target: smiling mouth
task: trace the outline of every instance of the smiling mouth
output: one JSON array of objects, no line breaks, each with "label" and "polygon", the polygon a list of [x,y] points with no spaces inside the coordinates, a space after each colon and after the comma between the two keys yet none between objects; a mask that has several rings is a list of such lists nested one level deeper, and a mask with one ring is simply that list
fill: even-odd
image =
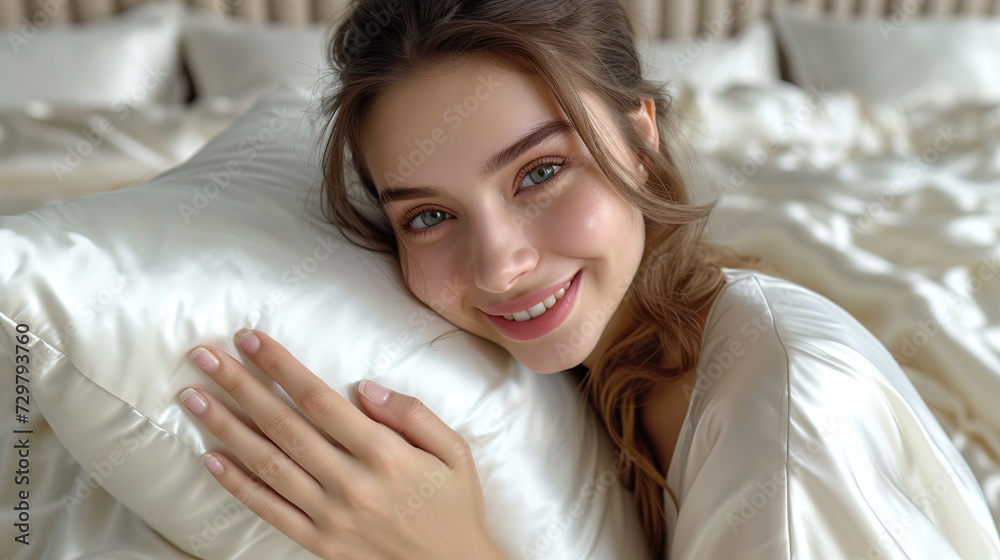
[{"label": "smiling mouth", "polygon": [[522,322],[541,316],[558,301],[564,297],[566,292],[572,284],[572,280],[567,282],[555,292],[537,304],[520,312],[512,314],[501,315],[503,318],[511,321]]},{"label": "smiling mouth", "polygon": [[[494,315],[486,314],[487,318],[502,335],[509,339],[525,341],[539,338],[551,332],[560,326],[566,319],[575,305],[582,280],[582,269],[579,269],[573,278],[538,304],[527,309],[511,315]],[[541,311],[532,318],[531,311]],[[558,292],[563,293],[557,297]]]}]

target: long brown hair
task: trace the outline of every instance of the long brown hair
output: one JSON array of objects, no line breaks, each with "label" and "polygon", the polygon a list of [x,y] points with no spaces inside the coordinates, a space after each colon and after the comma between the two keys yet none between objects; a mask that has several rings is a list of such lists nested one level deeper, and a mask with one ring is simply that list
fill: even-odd
[{"label": "long brown hair", "polygon": [[[610,436],[628,460],[620,479],[634,494],[641,521],[656,558],[662,558],[664,541],[663,488],[677,501],[656,462],[637,413],[650,389],[662,380],[675,379],[697,365],[702,333],[700,313],[725,282],[720,266],[757,266],[757,261],[699,240],[712,205],[692,205],[679,167],[668,144],[676,138],[666,85],[644,80],[632,28],[624,7],[615,0],[361,0],[352,2],[330,35],[327,57],[338,84],[321,101],[323,114],[328,118],[324,151],[324,215],[352,242],[364,248],[402,258],[394,229],[380,212],[380,197],[361,155],[359,133],[377,96],[428,71],[473,58],[504,65],[540,77],[559,103],[599,167],[618,193],[643,212],[646,238],[641,264],[622,301],[630,324],[625,335],[612,343],[590,371],[577,366],[582,392],[604,422]],[[594,92],[607,108],[623,138],[650,171],[645,183],[631,163],[615,157],[588,115],[580,90]],[[640,107],[642,97],[654,99],[660,142],[654,150],[634,126],[629,115]]]}]

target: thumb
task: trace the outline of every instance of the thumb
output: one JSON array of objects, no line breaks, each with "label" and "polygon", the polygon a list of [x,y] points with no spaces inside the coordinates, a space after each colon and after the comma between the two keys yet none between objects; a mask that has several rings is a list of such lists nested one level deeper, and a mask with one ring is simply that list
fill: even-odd
[{"label": "thumb", "polygon": [[358,386],[359,393],[365,398],[361,399],[368,415],[374,420],[400,433],[414,445],[436,456],[450,467],[454,467],[471,456],[468,442],[459,434],[452,429],[417,398],[392,391],[373,381],[363,379]]}]

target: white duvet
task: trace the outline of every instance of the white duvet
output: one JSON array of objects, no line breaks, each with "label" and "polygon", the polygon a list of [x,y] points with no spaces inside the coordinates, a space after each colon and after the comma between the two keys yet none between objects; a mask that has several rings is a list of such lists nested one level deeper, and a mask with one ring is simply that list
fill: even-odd
[{"label": "white duvet", "polygon": [[[763,255],[777,275],[811,288],[838,303],[870,329],[897,359],[978,478],[996,521],[1000,514],[1000,394],[1000,104],[925,107],[906,113],[888,106],[872,106],[845,92],[804,91],[787,83],[730,88],[712,95],[680,91],[675,107],[687,124],[683,133],[699,162],[691,171],[699,200],[720,199],[706,234],[714,240]],[[190,110],[147,110],[116,121],[117,113],[61,108],[0,114],[0,213],[28,210],[47,201],[136,184],[183,160],[236,117],[238,109],[206,105]],[[41,423],[32,448],[34,460],[47,464],[52,477],[32,486],[47,494],[33,497],[32,525],[45,533],[44,546],[23,547],[12,542],[11,509],[5,505],[2,555],[14,558],[60,558],[98,543],[124,542],[142,558],[184,558],[108,495],[86,501],[88,511],[60,517],[62,495],[76,478],[78,467]],[[115,124],[115,131],[58,181],[53,163],[64,162],[85,131],[100,125],[102,117]],[[6,477],[4,504],[14,504],[10,477]]]},{"label": "white duvet", "polygon": [[889,106],[871,106],[844,92],[805,91],[787,84],[758,88],[731,88],[714,97],[682,95],[678,105],[701,131],[686,130],[703,168],[698,191],[700,199],[720,198],[706,234],[713,240],[762,255],[778,275],[828,296],[862,322],[894,355],[973,470],[982,487],[995,521],[1000,519],[1000,341],[1000,103],[921,107],[907,113]]}]

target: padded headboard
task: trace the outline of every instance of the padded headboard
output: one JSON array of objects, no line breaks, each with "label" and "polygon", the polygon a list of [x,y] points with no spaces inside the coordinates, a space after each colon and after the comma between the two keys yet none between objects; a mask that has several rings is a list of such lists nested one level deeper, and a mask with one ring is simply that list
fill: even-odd
[{"label": "padded headboard", "polygon": [[[629,7],[640,37],[683,38],[704,32],[720,35],[729,34],[751,20],[766,15],[773,7],[792,0],[621,0]],[[293,23],[324,22],[337,15],[349,0],[177,0],[205,9],[231,14],[256,23],[279,22]],[[893,13],[894,5],[912,14],[913,4],[917,4],[917,12],[930,15],[957,14],[1000,14],[1000,0],[793,0],[817,11],[826,11],[833,17],[855,17],[872,18]],[[0,25],[19,25],[26,19],[69,24],[107,16],[145,0],[0,0]]]}]

